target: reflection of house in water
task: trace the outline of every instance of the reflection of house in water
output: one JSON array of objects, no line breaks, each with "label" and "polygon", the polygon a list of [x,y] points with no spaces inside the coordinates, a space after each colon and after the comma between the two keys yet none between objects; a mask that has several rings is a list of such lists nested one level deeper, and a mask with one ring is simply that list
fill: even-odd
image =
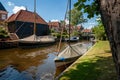
[{"label": "reflection of house in water", "polygon": [[23,38],[29,36],[33,34],[34,24],[35,20],[36,22],[36,35],[39,36],[48,35],[49,33],[49,26],[48,26],[46,21],[45,23],[45,19],[44,21],[38,14],[36,14],[36,18],[34,17],[34,13],[26,10],[21,10],[15,14],[11,15],[7,20],[8,24],[8,29],[10,33],[16,33],[17,34],[19,38]]},{"label": "reflection of house in water", "polygon": [[0,26],[2,26],[4,21],[7,19],[8,12],[7,11],[4,7],[0,1]]}]

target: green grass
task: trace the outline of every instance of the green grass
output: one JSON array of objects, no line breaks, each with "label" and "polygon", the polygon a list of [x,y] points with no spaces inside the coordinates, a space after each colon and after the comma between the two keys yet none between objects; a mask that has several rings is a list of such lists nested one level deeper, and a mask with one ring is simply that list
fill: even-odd
[{"label": "green grass", "polygon": [[87,53],[87,54],[78,59],[78,60],[67,69],[59,79],[60,80],[117,80],[115,67],[113,62],[112,55],[110,50],[108,41],[100,41],[96,43]]}]

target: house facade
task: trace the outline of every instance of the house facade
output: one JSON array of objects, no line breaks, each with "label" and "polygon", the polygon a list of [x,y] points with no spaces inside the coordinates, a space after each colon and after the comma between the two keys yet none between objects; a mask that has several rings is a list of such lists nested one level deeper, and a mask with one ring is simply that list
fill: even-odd
[{"label": "house facade", "polygon": [[88,40],[92,37],[92,30],[90,29],[83,29],[82,32],[82,38]]},{"label": "house facade", "polygon": [[8,13],[4,6],[3,6],[1,2],[0,3],[0,26],[3,26],[4,25],[4,21],[7,19]]},{"label": "house facade", "polygon": [[56,32],[60,32],[61,30],[61,23],[59,22],[49,22],[48,25],[49,25],[49,29],[51,29],[55,31]]},{"label": "house facade", "polygon": [[15,14],[11,15],[7,20],[8,26],[8,31],[11,33],[16,33],[20,39],[31,35],[34,33],[34,22],[36,22],[36,31],[35,31],[37,36],[41,36],[48,35],[50,33],[48,24],[47,23],[44,19],[40,17],[37,13],[35,14],[32,12],[25,10],[21,10]]},{"label": "house facade", "polygon": [[82,25],[77,25],[76,28],[77,31],[80,32],[84,29]]}]

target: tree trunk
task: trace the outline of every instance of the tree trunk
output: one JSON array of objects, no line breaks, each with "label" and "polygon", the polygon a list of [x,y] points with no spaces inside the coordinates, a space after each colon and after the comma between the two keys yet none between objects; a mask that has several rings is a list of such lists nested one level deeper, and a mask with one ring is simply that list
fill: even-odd
[{"label": "tree trunk", "polygon": [[118,75],[118,80],[120,80],[120,0],[98,0],[98,1],[100,8],[100,12],[103,24],[105,28],[106,33],[109,40],[112,53],[113,59],[115,63],[116,70]]}]

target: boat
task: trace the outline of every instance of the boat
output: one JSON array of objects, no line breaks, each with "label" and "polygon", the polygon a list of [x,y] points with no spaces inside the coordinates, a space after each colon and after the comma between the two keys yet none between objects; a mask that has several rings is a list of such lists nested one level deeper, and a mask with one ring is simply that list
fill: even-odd
[{"label": "boat", "polygon": [[75,36],[71,36],[73,37],[70,37],[70,41],[68,38],[64,40],[66,41],[69,42],[67,41],[74,42],[78,42],[79,41],[79,37]]},{"label": "boat", "polygon": [[55,41],[54,37],[50,35],[48,36],[49,35],[45,36],[40,36],[32,35],[30,36],[19,40],[19,47],[22,48],[34,48],[43,47],[47,46],[52,45],[56,42]]},{"label": "boat", "polygon": [[75,44],[68,46],[58,54],[58,56],[54,59],[56,66],[56,67],[60,67],[65,65],[73,63],[75,61],[81,56],[88,50],[86,46],[82,43],[79,43]]},{"label": "boat", "polygon": [[9,38],[5,39],[7,38],[3,39],[0,39],[0,49],[5,49],[14,48],[18,47],[18,40],[19,40],[18,36],[14,33],[9,33],[8,36],[9,34]]},{"label": "boat", "polygon": [[33,35],[26,37],[22,39],[19,39],[18,43],[19,41],[19,47],[22,48],[35,48],[44,46],[53,45],[54,42],[55,44],[55,39],[52,35],[38,36],[36,34],[36,28],[37,30],[36,25],[36,8],[35,10],[36,6],[36,0],[34,0],[34,24]]},{"label": "boat", "polygon": [[[71,17],[69,13],[69,34],[68,45],[65,49],[61,51],[59,50],[60,48],[60,43],[59,45],[57,54],[58,54],[55,58],[54,60],[55,62],[56,67],[59,67],[67,65],[73,63],[75,61],[87,51],[87,48],[83,45],[85,44],[79,43],[78,43],[71,45],[70,42],[70,37],[71,39],[70,34],[70,24],[71,20],[70,17]],[[69,11],[71,11],[71,8],[70,10],[71,7],[70,8],[71,5],[71,0],[68,0],[68,3],[67,8],[69,5]],[[61,44],[61,41],[60,42]]]},{"label": "boat", "polygon": [[[70,30],[71,18],[71,14],[69,14],[69,38],[66,40],[68,40],[67,45],[68,43],[67,47],[65,47],[61,52],[60,50],[61,44],[60,46],[61,42],[61,39],[60,40],[58,48],[56,55],[57,53],[57,55],[54,59],[56,67],[59,68],[57,67],[67,66],[71,64],[77,60],[79,58],[85,53],[87,52],[87,51],[91,46],[91,44],[86,43],[88,44],[81,42],[83,43],[79,43],[71,44],[70,41],[78,41],[79,39],[79,37],[73,36],[75,37],[71,37],[70,34]],[[69,6],[69,11],[72,11],[71,10],[71,0],[68,0],[68,2],[67,9]],[[62,39],[62,30],[61,32],[61,37]],[[70,12],[68,12],[70,13],[72,12]],[[67,11],[66,12],[67,14]]]},{"label": "boat", "polygon": [[0,41],[0,49],[5,49],[14,48],[18,46],[18,45],[17,41],[11,41],[13,40],[9,41]]}]

